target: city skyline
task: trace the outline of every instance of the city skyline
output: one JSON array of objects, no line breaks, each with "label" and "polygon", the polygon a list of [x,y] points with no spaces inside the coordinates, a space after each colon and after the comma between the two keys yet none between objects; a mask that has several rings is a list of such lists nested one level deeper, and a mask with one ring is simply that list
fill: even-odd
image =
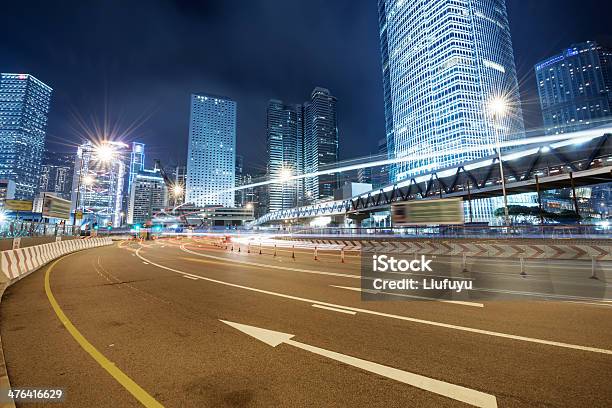
[{"label": "city skyline", "polygon": [[[119,72],[113,62],[127,51],[114,35],[102,38],[87,30],[83,34],[101,47],[105,61],[93,61],[99,57],[79,48],[77,40],[67,42],[56,52],[67,57],[60,61],[53,57],[43,64],[36,57],[9,45],[4,69],[32,73],[51,85],[58,92],[50,113],[48,141],[51,150],[60,151],[69,147],[60,145],[64,139],[73,146],[79,145],[78,132],[82,132],[75,115],[92,127],[89,117],[103,117],[106,104],[111,123],[120,122],[119,128],[126,131],[128,142],[138,140],[147,144],[151,159],[158,157],[169,163],[182,163],[186,155],[188,103],[189,94],[202,90],[224,94],[236,100],[241,107],[237,125],[238,153],[243,154],[248,171],[262,170],[266,164],[261,160],[265,152],[265,107],[269,99],[297,100],[316,85],[332,89],[340,101],[352,101],[339,107],[339,133],[359,142],[340,146],[340,159],[363,156],[376,151],[377,140],[384,135],[384,128],[376,4],[339,2],[321,7],[328,15],[315,29],[303,21],[288,20],[300,33],[309,29],[317,39],[335,33],[331,41],[320,43],[321,47],[306,47],[300,56],[283,47],[280,63],[284,72],[291,72],[294,79],[287,84],[286,76],[272,75],[261,57],[254,58],[251,52],[241,55],[238,37],[218,38],[231,51],[232,69],[215,61],[201,73],[194,74],[193,69],[170,67],[169,74],[162,78],[154,74],[167,65],[157,58],[151,63],[149,47],[139,53],[142,61],[127,63]],[[541,123],[533,66],[538,61],[548,57],[569,44],[586,40],[599,40],[607,35],[602,19],[606,5],[584,2],[578,6],[570,2],[542,2],[526,5],[513,1],[507,1],[527,127]],[[274,10],[297,16],[295,9],[312,14],[319,13],[297,4],[247,6],[232,16],[228,11],[232,5],[211,3],[204,6],[163,6],[154,2],[146,9],[149,17],[168,10],[168,20],[163,26],[172,36],[155,44],[163,55],[171,47],[180,59],[192,54],[194,44],[188,41],[176,50],[169,40],[183,41],[183,34],[175,28],[184,23],[186,32],[199,28],[207,29],[202,23],[215,19],[237,25],[246,14],[258,21],[246,34],[259,41],[284,28],[264,24]],[[77,10],[67,13],[82,13],[82,17],[95,25],[104,22],[103,17],[92,17],[98,12],[110,19],[113,12],[109,10]],[[74,65],[81,57],[87,66],[94,64],[93,71],[103,81],[89,81]],[[266,56],[274,49],[256,40],[254,49]],[[133,71],[145,63],[149,74],[134,77]],[[221,55],[227,52],[209,43],[201,45]],[[125,16],[119,19],[119,27],[130,32]],[[155,75],[156,84],[143,88],[145,79],[150,78]],[[535,44],[529,39],[535,34],[544,36],[540,44]],[[34,29],[41,33],[48,29],[44,24]],[[365,100],[356,96],[365,91],[370,96]],[[129,132],[129,125],[135,122],[141,126]],[[351,51],[353,41],[361,51]],[[242,58],[250,58],[240,69]],[[155,36],[147,43],[153,46]],[[185,143],[169,143],[178,139]]]}]

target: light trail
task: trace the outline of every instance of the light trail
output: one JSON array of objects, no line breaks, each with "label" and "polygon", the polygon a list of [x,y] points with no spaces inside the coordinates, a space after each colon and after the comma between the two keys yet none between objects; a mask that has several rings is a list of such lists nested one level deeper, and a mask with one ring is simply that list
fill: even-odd
[{"label": "light trail", "polygon": [[[214,197],[223,194],[271,184],[283,184],[288,182],[305,178],[337,173],[359,169],[382,166],[415,160],[430,159],[434,157],[441,157],[449,155],[460,154],[485,150],[495,151],[497,148],[497,144],[493,143],[470,147],[468,147],[443,151],[443,152],[409,155],[390,159],[378,160],[343,166],[287,177],[277,178],[222,190],[217,193],[211,194],[207,197]],[[532,137],[521,139],[502,142],[498,145],[502,148],[523,146],[542,143],[564,141],[576,140],[576,142],[585,142],[594,138],[599,137],[607,133],[612,133],[612,126],[607,126],[570,133],[554,135]],[[175,210],[183,205],[188,203],[184,203],[174,208]],[[357,159],[349,159],[352,161]]]}]

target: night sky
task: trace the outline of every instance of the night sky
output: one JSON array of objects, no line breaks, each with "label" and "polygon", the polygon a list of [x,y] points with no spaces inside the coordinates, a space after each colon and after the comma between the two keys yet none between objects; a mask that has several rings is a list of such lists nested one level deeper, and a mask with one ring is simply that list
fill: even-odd
[{"label": "night sky", "polygon": [[[238,102],[237,152],[245,156],[245,166],[252,171],[263,171],[265,167],[265,129],[267,100],[276,98],[292,104],[306,101],[315,86],[327,87],[338,99],[338,119],[341,159],[375,153],[378,139],[384,136],[382,88],[376,0],[273,0],[165,1],[161,0],[129,1],[104,0],[95,2],[77,1],[8,2],[2,5],[2,23],[0,27],[0,71],[30,73],[54,88],[47,138],[48,150],[68,151],[87,134],[107,126],[126,141],[139,140],[147,143],[147,161],[157,158],[168,164],[185,163],[188,136],[189,96],[192,92],[204,92],[228,96]],[[541,126],[533,68],[535,63],[576,42],[592,39],[612,44],[611,19],[612,3],[599,0],[507,0],[508,10],[527,128]]]}]

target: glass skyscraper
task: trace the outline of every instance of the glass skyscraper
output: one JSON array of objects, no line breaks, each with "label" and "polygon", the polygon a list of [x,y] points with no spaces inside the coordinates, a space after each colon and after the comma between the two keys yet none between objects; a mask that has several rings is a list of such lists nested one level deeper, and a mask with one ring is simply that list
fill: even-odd
[{"label": "glass skyscraper", "polygon": [[[304,173],[311,173],[322,170],[327,166],[331,166],[338,162],[339,154],[336,105],[337,101],[335,97],[331,95],[328,89],[317,87],[312,92],[310,101],[304,104]],[[305,197],[306,201],[333,199],[334,191],[337,187],[337,176],[332,174],[305,178],[304,183]]]},{"label": "glass skyscraper", "polygon": [[191,99],[191,108],[187,165],[186,196],[186,202],[202,207],[208,205],[221,205],[225,207],[234,207],[234,192],[221,192],[235,187],[236,102],[226,97],[203,94],[192,94]]},{"label": "glass skyscraper", "polygon": [[96,147],[89,141],[78,147],[75,163],[72,185],[71,206],[72,210],[83,211],[83,222],[96,222],[100,225],[106,225],[110,223],[116,227],[120,226],[122,219],[123,198],[127,172],[127,167],[126,163],[129,150],[129,145],[119,142],[103,142],[102,146],[107,150],[105,154],[99,155],[100,146]]},{"label": "glass skyscraper", "polygon": [[[282,101],[274,100],[269,101],[267,116],[267,149],[268,155],[267,174],[269,179],[281,179],[300,174],[313,173],[335,164],[338,160],[338,137],[336,107],[336,98],[325,88],[317,87],[312,92],[310,100],[301,105],[285,105]],[[319,175],[296,180],[288,180],[282,183],[272,183],[267,187],[268,211],[275,211],[333,198],[334,189],[338,187],[336,175]]]},{"label": "glass skyscraper", "polygon": [[612,100],[612,49],[605,48],[592,41],[576,44],[549,58],[535,65],[535,71],[544,124],[547,134],[571,132],[601,124],[601,119],[611,116]]},{"label": "glass skyscraper", "polygon": [[[267,174],[270,179],[281,179],[303,173],[303,107],[299,105],[286,105],[278,100],[270,100],[267,109],[267,152],[268,156],[267,167]],[[303,193],[303,180],[288,180],[281,183],[268,184],[268,211],[273,211],[296,207]]]},{"label": "glass skyscraper", "polygon": [[1,73],[0,78],[0,179],[11,180],[15,182],[15,199],[32,200],[38,188],[41,169],[41,164],[45,146],[47,119],[52,92],[52,88],[28,74]]},{"label": "glass skyscraper", "polygon": [[132,182],[139,173],[140,172],[144,171],[145,157],[145,143],[132,142],[132,147],[130,155],[129,172],[127,187],[127,193],[130,194]]},{"label": "glass skyscraper", "polygon": [[[493,153],[480,146],[502,140],[524,137],[524,127],[510,33],[504,0],[378,0],[388,155],[392,158],[413,155],[421,156],[420,160],[411,160],[389,166],[391,181],[397,181],[435,169],[475,159]],[[508,114],[494,121],[488,107],[493,98],[503,98],[508,106]],[[456,151],[463,148],[471,149],[463,152]]]},{"label": "glass skyscraper", "polygon": [[46,151],[44,156],[43,165],[42,163],[38,192],[51,192],[62,198],[67,199],[71,199],[71,193],[75,155],[67,153],[50,152]]}]

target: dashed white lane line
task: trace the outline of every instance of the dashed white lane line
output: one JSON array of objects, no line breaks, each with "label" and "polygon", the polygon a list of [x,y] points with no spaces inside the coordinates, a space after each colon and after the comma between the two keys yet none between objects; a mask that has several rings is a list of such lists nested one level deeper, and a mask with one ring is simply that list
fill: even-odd
[{"label": "dashed white lane line", "polygon": [[227,286],[251,291],[312,304],[314,303],[326,306],[340,308],[357,312],[411,322],[449,329],[472,333],[526,342],[571,349],[591,352],[612,355],[612,350],[547,340],[480,329],[427,320],[364,309],[341,305],[279,293],[232,283],[202,276],[190,274],[179,270],[156,263],[140,255],[141,247],[136,252],[137,256],[142,259],[157,267],[183,275],[195,277],[199,279]]},{"label": "dashed white lane line", "polygon": [[348,287],[344,286],[330,285],[331,286],[337,288],[354,291],[375,294],[380,294],[411,298],[423,300],[434,301],[465,306],[479,307],[481,308],[485,306],[481,303],[474,302],[453,300],[444,299],[428,297],[423,296],[411,295],[381,291],[364,289],[357,287]]},{"label": "dashed white lane line", "polygon": [[356,312],[349,310],[340,309],[326,306],[318,304],[312,304],[311,306],[316,308],[343,313],[353,315],[357,314],[356,313]]}]

